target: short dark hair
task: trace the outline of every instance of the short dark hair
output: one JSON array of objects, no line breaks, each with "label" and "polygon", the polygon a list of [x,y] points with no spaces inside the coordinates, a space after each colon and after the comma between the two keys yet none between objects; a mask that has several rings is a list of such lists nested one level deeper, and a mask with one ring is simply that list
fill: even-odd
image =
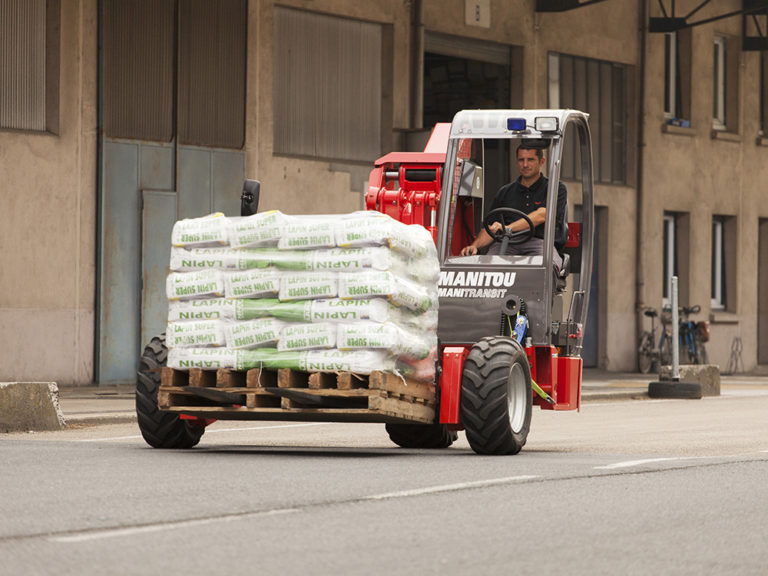
[{"label": "short dark hair", "polygon": [[534,150],[538,159],[541,160],[543,157],[543,148],[531,146],[524,143],[518,146],[516,150],[516,159],[520,150]]}]

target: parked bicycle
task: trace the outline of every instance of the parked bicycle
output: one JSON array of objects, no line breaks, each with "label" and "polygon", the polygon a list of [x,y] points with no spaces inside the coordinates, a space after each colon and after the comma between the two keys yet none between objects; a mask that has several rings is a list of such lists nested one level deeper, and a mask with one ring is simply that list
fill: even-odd
[{"label": "parked bicycle", "polygon": [[[658,316],[658,312],[655,308],[647,307],[643,312],[645,316],[651,318],[651,331],[644,330],[640,337],[640,342],[638,350],[638,366],[641,373],[646,374],[653,372],[658,372],[661,364],[665,363],[666,356],[662,354],[661,342],[668,341],[663,333],[658,346],[656,344],[656,319]],[[671,358],[671,352],[669,357]]]},{"label": "parked bicycle", "polygon": [[[647,307],[643,312],[645,316],[651,319],[651,331],[644,330],[641,335],[638,350],[638,367],[641,373],[659,372],[660,366],[672,364],[672,310],[668,307],[663,309],[661,316],[661,334],[656,345],[656,319],[660,316],[655,308]],[[689,320],[690,315],[700,313],[700,306],[679,308],[678,327],[680,364],[708,364],[708,356],[704,344],[709,338],[709,323],[705,321],[696,322]]]},{"label": "parked bicycle", "polygon": [[680,363],[685,364],[708,364],[708,355],[704,343],[709,340],[709,321],[703,321],[696,322],[689,320],[689,315],[700,313],[700,306],[697,305],[692,307],[682,307],[679,322],[680,358]]}]

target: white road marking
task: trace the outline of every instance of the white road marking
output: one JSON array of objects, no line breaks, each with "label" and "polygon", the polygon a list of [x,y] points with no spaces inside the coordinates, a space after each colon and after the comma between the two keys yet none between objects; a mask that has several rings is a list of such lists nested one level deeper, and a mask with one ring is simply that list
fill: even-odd
[{"label": "white road marking", "polygon": [[705,458],[703,457],[669,457],[665,458],[657,458],[643,459],[620,462],[602,466],[598,466],[593,469],[599,470],[609,470],[633,467],[648,464],[660,462],[675,461],[687,460]]},{"label": "white road marking", "polygon": [[169,522],[132,527],[103,529],[65,535],[48,537],[48,541],[60,543],[80,543],[111,538],[139,535],[183,528],[195,527],[260,517],[295,513],[301,510],[294,508],[287,508],[273,510],[239,514],[234,514],[212,518]]},{"label": "white road marking", "polygon": [[[206,429],[205,435],[218,433],[246,431],[264,430],[288,428],[327,425],[331,423],[326,422],[314,422],[310,423],[290,424],[278,425],[234,428],[216,429]],[[93,442],[116,441],[125,440],[142,439],[142,435],[132,435],[130,436],[113,437],[103,438],[84,439],[76,440],[79,442]]]},{"label": "white road marking", "polygon": [[[106,539],[141,535],[185,528],[189,528],[250,519],[255,518],[301,512],[302,508],[284,508],[248,513],[232,514],[209,518],[164,522],[131,527],[97,529],[48,537],[47,540],[51,542],[72,544]],[[378,494],[351,500],[362,501],[375,501],[387,499],[403,498],[429,494],[439,493],[522,482],[540,478],[540,476],[526,475],[517,476],[442,485],[410,490]]]},{"label": "white road marking", "polygon": [[540,476],[528,475],[522,475],[520,476],[506,477],[468,482],[435,486],[416,489],[385,493],[373,495],[363,498],[363,500],[377,500],[401,498],[436,493],[455,491],[480,487],[485,487],[526,481],[540,478]]},{"label": "white road marking", "polygon": [[632,460],[594,467],[597,470],[611,470],[627,468],[662,462],[701,460],[711,460],[734,459],[748,457],[757,454],[768,453],[768,450],[761,450],[763,451],[723,455],[701,456],[677,457],[671,457],[655,458]]}]

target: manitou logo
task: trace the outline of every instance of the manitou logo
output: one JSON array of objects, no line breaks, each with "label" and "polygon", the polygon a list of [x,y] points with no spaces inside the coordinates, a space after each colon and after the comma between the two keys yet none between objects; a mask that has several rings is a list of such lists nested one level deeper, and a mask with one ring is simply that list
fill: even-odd
[{"label": "manitou logo", "polygon": [[510,287],[514,285],[516,272],[467,272],[441,271],[438,292],[438,297],[475,298],[503,298]]}]

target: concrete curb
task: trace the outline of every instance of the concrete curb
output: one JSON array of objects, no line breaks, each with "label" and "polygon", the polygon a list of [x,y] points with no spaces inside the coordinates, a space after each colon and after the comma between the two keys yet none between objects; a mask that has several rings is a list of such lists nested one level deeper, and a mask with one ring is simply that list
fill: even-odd
[{"label": "concrete curb", "polygon": [[67,425],[58,401],[58,387],[56,383],[50,382],[6,382],[0,384],[0,431],[6,432],[17,431],[44,431],[61,430]]}]

